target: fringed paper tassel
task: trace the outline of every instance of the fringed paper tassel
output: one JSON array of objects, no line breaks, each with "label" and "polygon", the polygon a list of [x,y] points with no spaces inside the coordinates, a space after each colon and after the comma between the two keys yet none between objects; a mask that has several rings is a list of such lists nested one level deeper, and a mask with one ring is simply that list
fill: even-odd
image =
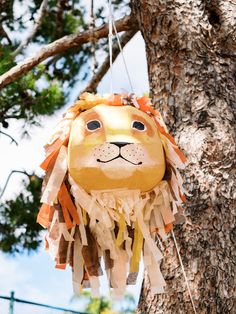
[{"label": "fringed paper tassel", "polygon": [[[163,257],[155,242],[155,235],[157,231],[162,237],[165,232],[165,227],[175,220],[171,210],[168,198],[165,203],[164,199],[169,191],[167,182],[162,182],[151,196],[147,192],[143,197],[138,190],[132,191],[119,190],[105,191],[93,191],[91,195],[86,192],[74,182],[70,177],[71,188],[80,218],[83,215],[81,209],[88,208],[86,226],[82,218],[81,223],[77,228],[79,237],[74,243],[75,246],[77,241],[81,241],[80,249],[76,248],[73,253],[78,257],[82,258],[84,266],[88,274],[90,285],[94,286],[94,293],[97,293],[98,285],[93,277],[97,277],[102,275],[99,256],[99,250],[101,250],[106,262],[106,269],[111,286],[114,290],[117,297],[123,293],[126,284],[134,284],[136,280],[142,252],[143,252],[150,275],[153,275],[154,270],[157,271],[158,281],[153,283],[153,291],[163,291],[164,287],[164,280],[160,272],[160,262]],[[73,262],[75,289],[78,293],[83,278],[82,273],[77,267],[81,267],[81,262],[75,263],[75,256]],[[153,225],[155,232],[153,237],[150,231],[151,230],[150,219],[154,215],[159,215],[159,219]],[[123,263],[121,268],[121,259]],[[143,250],[145,245],[146,251]]]},{"label": "fringed paper tassel", "polygon": [[67,264],[71,264],[73,271],[73,285],[75,293],[80,293],[82,285],[91,287],[94,297],[99,295],[99,278],[102,274],[101,263],[101,256],[104,257],[106,270],[111,286],[114,290],[114,296],[118,298],[123,295],[126,284],[135,284],[137,277],[141,255],[143,255],[145,265],[150,279],[151,289],[154,293],[160,293],[164,291],[165,284],[164,279],[160,271],[160,263],[163,257],[162,253],[156,244],[155,239],[156,233],[164,239],[175,220],[174,204],[179,204],[181,199],[177,200],[172,195],[167,181],[162,181],[152,192],[141,194],[139,190],[129,190],[93,191],[89,194],[76,184],[69,175],[68,179],[70,183],[73,202],[65,183],[61,184],[57,197],[53,205],[44,204],[39,212],[38,220],[43,226],[48,228],[48,234],[46,238],[49,252],[55,261],[57,268],[65,268]]}]

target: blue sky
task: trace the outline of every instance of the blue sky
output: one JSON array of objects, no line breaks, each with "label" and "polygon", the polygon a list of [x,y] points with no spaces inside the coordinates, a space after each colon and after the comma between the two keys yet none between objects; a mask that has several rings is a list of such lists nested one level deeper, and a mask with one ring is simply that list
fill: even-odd
[{"label": "blue sky", "polygon": [[[53,262],[42,247],[39,252],[26,255],[8,256],[0,253],[0,295],[10,295],[10,291],[14,290],[16,297],[42,303],[58,306],[78,309],[78,305],[70,302],[73,293],[71,281],[71,272],[69,268],[64,271],[55,269]],[[42,119],[42,128],[34,128],[30,130],[31,140],[21,139],[19,134],[22,132],[22,123],[15,121],[11,123],[8,131],[19,143],[18,147],[10,143],[8,138],[1,136],[0,138],[2,154],[0,156],[0,188],[2,188],[11,170],[36,170],[38,174],[42,174],[39,165],[44,157],[43,146],[50,132],[60,118],[65,109],[58,111],[53,117]],[[124,50],[125,57],[129,70],[134,90],[137,95],[141,95],[149,90],[148,84],[147,71],[144,42],[140,34],[137,34],[129,43]],[[121,56],[119,56],[114,65],[113,70],[113,88],[115,92],[130,91],[128,82]],[[21,190],[21,182],[22,176],[15,174],[7,188],[4,198],[11,198]],[[110,81],[109,72],[101,82],[98,89],[99,93],[109,93]],[[73,101],[85,84],[78,82],[77,87],[72,91],[71,98]],[[140,278],[138,285],[129,290],[138,298],[141,282]],[[2,302],[0,300],[0,314],[8,313]],[[106,287],[103,279],[102,284],[102,290],[107,291]],[[26,309],[24,306],[24,314],[26,314]]]}]

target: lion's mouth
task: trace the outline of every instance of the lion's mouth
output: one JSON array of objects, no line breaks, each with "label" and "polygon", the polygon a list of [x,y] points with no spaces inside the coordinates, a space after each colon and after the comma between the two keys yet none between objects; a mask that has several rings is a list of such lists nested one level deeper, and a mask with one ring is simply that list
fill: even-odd
[{"label": "lion's mouth", "polygon": [[141,161],[137,163],[135,163],[127,159],[120,154],[119,155],[109,160],[105,161],[101,160],[102,159],[97,159],[97,162],[106,163],[110,162],[119,158],[120,158],[134,165],[141,165],[142,163]]}]

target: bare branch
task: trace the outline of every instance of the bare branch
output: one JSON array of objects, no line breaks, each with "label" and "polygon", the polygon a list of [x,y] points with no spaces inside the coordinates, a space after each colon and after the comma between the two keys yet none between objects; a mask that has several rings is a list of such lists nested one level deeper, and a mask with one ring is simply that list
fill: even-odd
[{"label": "bare branch", "polygon": [[11,139],[11,143],[15,143],[18,147],[18,142],[10,135],[2,131],[0,131],[0,134],[2,134],[6,136]]},{"label": "bare branch", "polygon": [[[86,87],[81,93],[86,92],[95,92],[99,83],[107,72],[109,68],[110,63],[109,60],[109,55],[105,60],[102,65],[99,69],[94,75],[89,83]],[[128,31],[123,34],[120,40],[121,47],[123,48],[132,38],[135,34],[136,34],[137,30],[130,30],[132,31]],[[112,48],[113,64],[120,52],[119,46],[117,42],[116,45],[115,43]]]},{"label": "bare branch", "polygon": [[23,174],[29,177],[29,178],[32,176],[25,171],[19,170],[12,170],[8,176],[3,188],[0,195],[0,199],[1,199],[6,190],[7,187],[10,179],[11,177],[14,173],[18,173]]},{"label": "bare branch", "polygon": [[43,16],[46,9],[47,3],[48,5],[48,0],[43,0],[40,7],[38,11],[38,15],[35,20],[32,31],[29,34],[27,38],[22,41],[22,42],[18,47],[12,54],[13,58],[14,57],[20,53],[29,43],[33,38],[41,25]]},{"label": "bare branch", "polygon": [[63,16],[64,10],[69,10],[71,7],[68,0],[57,0],[56,11],[57,9],[56,18],[56,22],[55,35],[55,39],[56,39],[60,38],[63,32]]},{"label": "bare branch", "polygon": [[3,26],[3,25],[0,24],[0,37],[5,37],[7,40],[10,46],[12,44],[11,40],[9,36]]},{"label": "bare branch", "polygon": [[[34,67],[46,59],[50,57],[61,53],[71,48],[79,47],[83,44],[88,42],[91,38],[91,31],[87,31],[65,36],[49,44],[44,47],[37,53],[34,56],[30,57],[19,63],[4,74],[0,78],[0,88],[5,86],[14,81],[29,71]],[[118,32],[125,31],[133,29],[137,29],[137,22],[135,18],[131,15],[123,18],[115,22],[116,27]],[[103,26],[94,29],[93,37],[97,40],[106,37],[108,34],[108,24],[104,24]]]}]

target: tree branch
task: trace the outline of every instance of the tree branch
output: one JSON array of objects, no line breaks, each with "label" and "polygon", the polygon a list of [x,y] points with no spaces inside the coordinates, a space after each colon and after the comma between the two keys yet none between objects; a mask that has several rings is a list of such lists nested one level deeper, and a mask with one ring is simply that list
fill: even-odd
[{"label": "tree branch", "polygon": [[[109,55],[105,60],[102,65],[99,69],[94,75],[89,83],[86,87],[81,93],[86,92],[95,92],[97,88],[97,87],[101,80],[107,72],[110,66]],[[132,38],[135,34],[136,34],[137,30],[130,30],[132,31],[128,31],[123,34],[120,40],[121,47],[123,48]],[[119,46],[117,42],[116,44],[113,45],[112,53],[113,59],[113,64],[120,52]]]},{"label": "tree branch", "polygon": [[18,142],[10,135],[2,131],[0,131],[0,134],[2,134],[10,138],[11,139],[11,143],[15,143],[18,147]]},{"label": "tree branch", "polygon": [[[5,86],[14,81],[29,71],[34,67],[49,57],[62,53],[68,49],[78,47],[85,43],[89,42],[91,38],[91,31],[86,31],[84,32],[65,36],[47,45],[41,49],[38,53],[31,57],[30,57],[19,63],[4,74],[0,78],[0,88]],[[137,23],[135,17],[130,15],[123,18],[115,22],[116,26],[118,32],[125,31],[133,29],[137,29]],[[108,24],[104,24],[103,26],[94,29],[93,35],[96,40],[106,37],[108,34]]]},{"label": "tree branch", "polygon": [[56,29],[55,35],[55,39],[56,39],[60,38],[63,32],[63,15],[64,11],[69,10],[71,9],[71,5],[70,5],[68,0],[58,0],[56,6],[56,11],[57,9],[56,16],[56,26],[55,31]]},{"label": "tree branch", "polygon": [[46,9],[47,3],[48,5],[48,0],[43,0],[40,7],[38,11],[38,17],[36,17],[34,25],[32,30],[29,34],[27,38],[23,40],[21,44],[18,47],[12,54],[13,58],[14,57],[20,53],[29,43],[35,35],[41,25],[43,16]]},{"label": "tree branch", "polygon": [[29,177],[30,177],[32,176],[25,171],[17,170],[12,170],[8,176],[3,188],[0,195],[0,199],[1,199],[6,190],[7,187],[10,179],[11,177],[14,173],[18,173],[23,174]]},{"label": "tree branch", "polygon": [[9,36],[3,26],[3,25],[0,24],[0,35],[1,37],[5,37],[7,40],[10,46],[12,44],[11,40]]}]

